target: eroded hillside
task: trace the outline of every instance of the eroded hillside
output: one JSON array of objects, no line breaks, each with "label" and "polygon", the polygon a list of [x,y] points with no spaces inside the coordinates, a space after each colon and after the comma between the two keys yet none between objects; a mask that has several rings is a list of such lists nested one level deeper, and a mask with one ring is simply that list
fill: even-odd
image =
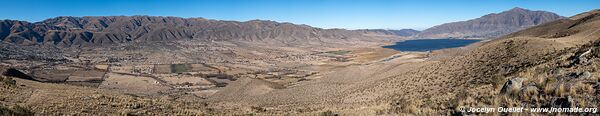
[{"label": "eroded hillside", "polygon": [[491,13],[475,19],[464,21],[455,22],[438,25],[427,29],[416,35],[415,38],[471,38],[480,39],[495,38],[503,36],[519,30],[553,21],[558,20],[564,18],[564,17],[558,15],[550,12],[542,11],[534,11],[517,7],[510,10],[498,13]]}]

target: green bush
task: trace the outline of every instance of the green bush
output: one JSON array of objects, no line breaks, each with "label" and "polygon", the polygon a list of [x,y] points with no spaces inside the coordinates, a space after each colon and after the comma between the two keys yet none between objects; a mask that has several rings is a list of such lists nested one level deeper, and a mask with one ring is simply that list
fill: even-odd
[{"label": "green bush", "polygon": [[171,72],[174,73],[180,73],[188,71],[190,68],[187,64],[172,64],[171,67]]}]

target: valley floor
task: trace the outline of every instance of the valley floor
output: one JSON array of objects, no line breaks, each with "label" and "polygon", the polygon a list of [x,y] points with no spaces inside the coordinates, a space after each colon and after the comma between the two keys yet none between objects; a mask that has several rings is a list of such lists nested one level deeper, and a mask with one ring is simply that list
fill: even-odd
[{"label": "valley floor", "polygon": [[[237,113],[255,112],[256,108],[269,109],[268,113],[294,113],[290,110],[296,110],[298,106],[306,107],[305,111],[301,110],[295,113],[321,113],[324,107],[344,102],[334,100],[349,92],[332,94],[328,92],[338,92],[342,89],[350,89],[364,86],[361,82],[372,82],[378,78],[348,78],[359,77],[352,74],[367,75],[363,68],[370,66],[377,69],[381,65],[404,64],[425,61],[430,53],[424,52],[401,52],[376,46],[366,47],[333,49],[327,48],[315,51],[295,48],[282,48],[275,50],[248,47],[243,50],[232,47],[224,46],[215,52],[219,54],[234,55],[233,59],[223,59],[227,62],[209,61],[196,63],[178,59],[208,58],[215,61],[214,57],[191,57],[184,54],[173,54],[176,62],[162,63],[166,60],[153,60],[164,55],[144,51],[110,52],[91,52],[81,51],[77,54],[78,62],[51,64],[40,62],[24,60],[6,60],[2,62],[3,72],[13,69],[33,77],[35,81],[58,83],[62,84],[41,83],[28,80],[16,79],[19,86],[7,86],[5,93],[11,91],[13,95],[5,94],[4,98],[10,98],[15,97],[20,99],[9,99],[3,102],[9,106],[18,106],[27,107],[38,114],[55,113],[85,113],[86,109],[68,111],[66,109],[76,101],[91,102],[89,110],[95,112],[94,108],[100,108],[99,104],[110,104],[111,100],[106,103],[79,97],[89,96],[93,93],[102,96],[106,94],[114,95],[118,98],[134,98],[133,102],[140,102],[136,99],[159,100],[165,100],[177,103],[193,103],[210,104],[211,107],[199,106],[188,106],[201,109],[205,108],[230,109],[245,108],[250,111]],[[65,100],[65,96],[72,101],[52,104],[64,104],[57,106],[52,105],[32,107],[34,100],[45,101],[50,100]],[[114,111],[106,110],[102,113],[120,113],[115,111],[119,111],[133,113],[144,113],[151,112],[138,109],[129,109],[125,107],[114,107]],[[120,56],[118,57],[108,57],[108,61],[115,60],[115,62],[97,63],[107,56]],[[190,49],[181,49],[180,52],[194,54]],[[145,54],[140,57],[126,57],[136,54]],[[67,94],[50,94],[45,91],[56,91],[50,93],[69,93]],[[233,58],[225,56],[214,56],[218,58]],[[341,71],[344,75],[332,77],[330,75],[339,75]],[[354,73],[347,73],[348,70],[354,70]],[[34,96],[45,96],[38,99]],[[172,57],[166,61],[173,61]],[[78,91],[69,91],[73,89]]]}]

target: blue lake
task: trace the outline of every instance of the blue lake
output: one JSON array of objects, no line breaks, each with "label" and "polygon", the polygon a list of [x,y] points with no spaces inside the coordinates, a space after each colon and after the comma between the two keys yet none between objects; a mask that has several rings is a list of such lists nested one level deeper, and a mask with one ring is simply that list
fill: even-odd
[{"label": "blue lake", "polygon": [[398,42],[395,45],[383,46],[385,48],[389,48],[400,51],[427,51],[443,49],[450,48],[461,47],[477,42],[481,41],[479,40],[463,39],[422,39],[418,40],[409,40]]}]

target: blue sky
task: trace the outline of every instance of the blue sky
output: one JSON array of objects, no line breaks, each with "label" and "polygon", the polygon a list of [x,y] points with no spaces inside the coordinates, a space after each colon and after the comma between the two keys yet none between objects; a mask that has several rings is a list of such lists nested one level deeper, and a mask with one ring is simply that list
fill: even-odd
[{"label": "blue sky", "polygon": [[569,16],[594,9],[600,9],[600,0],[2,0],[3,11],[0,15],[0,19],[22,20],[34,22],[58,16],[106,16],[123,15],[128,16],[137,15],[192,17],[201,17],[211,19],[244,21],[256,19],[305,24],[321,28],[372,29],[378,28],[385,29],[400,29],[405,28],[424,29],[439,24],[476,18],[486,14],[499,12],[516,7],[520,7],[533,10],[543,10],[557,13],[563,16]]}]

